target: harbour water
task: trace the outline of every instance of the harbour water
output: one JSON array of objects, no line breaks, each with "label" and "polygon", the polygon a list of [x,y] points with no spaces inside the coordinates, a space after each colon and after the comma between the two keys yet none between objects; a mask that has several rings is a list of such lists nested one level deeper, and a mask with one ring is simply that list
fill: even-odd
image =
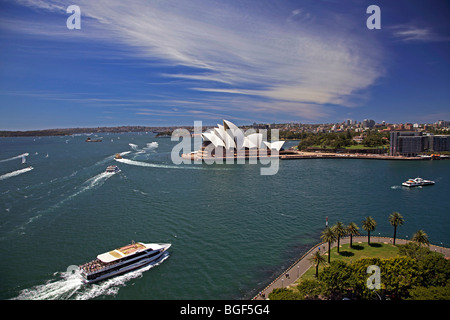
[{"label": "harbour water", "polygon": [[[396,210],[403,215],[406,223],[397,230],[398,237],[406,239],[422,228],[434,244],[450,247],[450,199],[450,161],[394,161],[350,159],[313,159],[281,161],[278,173],[271,176],[260,175],[260,164],[173,165],[169,154],[176,143],[167,138],[156,138],[153,133],[93,134],[91,139],[102,139],[102,143],[85,143],[86,136],[6,138],[0,140],[0,299],[246,299],[254,296],[297,258],[319,241],[327,215],[330,226],[339,220],[346,224],[353,221],[360,225],[368,214],[378,222],[374,235],[392,235],[393,230],[388,221],[389,214]],[[173,243],[164,260],[140,270],[92,285],[82,284],[74,267],[95,258],[97,254],[128,244],[132,241]],[[436,181],[434,186],[410,189],[400,186],[403,181],[417,176]],[[113,175],[104,173],[107,165],[116,164],[123,171]],[[121,162],[113,160],[116,153],[124,154]]]}]

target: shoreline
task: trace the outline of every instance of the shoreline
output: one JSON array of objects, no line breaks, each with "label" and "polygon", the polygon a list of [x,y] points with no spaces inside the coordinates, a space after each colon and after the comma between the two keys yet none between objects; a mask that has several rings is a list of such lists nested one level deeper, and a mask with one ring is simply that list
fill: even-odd
[{"label": "shoreline", "polygon": [[342,153],[320,152],[315,152],[297,151],[294,153],[284,154],[280,154],[280,159],[283,160],[309,159],[363,159],[386,160],[397,160],[418,161],[441,160],[445,160],[450,159],[450,157],[445,156],[438,159],[434,159],[431,157],[420,157],[418,156],[414,157],[398,156],[394,156],[375,154]]},{"label": "shoreline", "polygon": [[266,159],[275,158],[282,160],[290,160],[313,159],[358,159],[381,160],[389,160],[420,161],[443,160],[449,160],[450,156],[441,156],[437,159],[432,157],[418,157],[394,156],[375,154],[343,153],[310,152],[303,152],[295,151],[297,152],[282,153],[281,151],[279,155],[267,155],[263,156],[257,155],[246,155],[242,157],[235,155],[231,157],[209,157],[197,158],[194,153],[186,154],[182,154],[181,157],[188,160],[201,162],[206,161],[215,161],[219,160],[221,161],[241,159],[242,160],[258,160],[262,158]]},{"label": "shoreline", "polygon": [[[310,261],[308,260],[310,255],[314,254],[319,248],[323,247],[323,252],[328,251],[328,243],[322,242],[315,245],[288,267],[270,283],[256,294],[251,300],[265,300],[272,291],[277,288],[285,288],[295,283],[312,265]],[[429,246],[430,250],[444,254],[445,258],[450,258],[450,248],[443,247],[438,245],[430,244]],[[371,243],[379,243],[392,244],[394,238],[390,237],[376,236],[371,236]],[[353,243],[367,243],[367,236],[353,236]],[[411,240],[396,238],[396,244],[404,244],[412,242]],[[348,236],[340,239],[340,245],[350,243],[350,237]],[[335,241],[330,248],[334,248],[338,245]]]}]

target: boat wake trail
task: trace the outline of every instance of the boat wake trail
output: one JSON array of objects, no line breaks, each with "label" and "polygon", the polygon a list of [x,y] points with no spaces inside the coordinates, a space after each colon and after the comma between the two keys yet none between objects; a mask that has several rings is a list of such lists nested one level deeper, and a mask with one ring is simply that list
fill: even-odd
[{"label": "boat wake trail", "polygon": [[[56,209],[62,207],[60,206],[84,192],[94,188],[99,187],[104,184],[104,182],[112,176],[115,174],[113,173],[103,172],[85,181],[81,187],[78,187],[76,192],[59,201],[59,202],[53,205],[49,208],[44,211],[49,212],[50,212]],[[38,218],[42,215],[40,214],[37,216],[33,218]],[[28,223],[32,221],[30,219],[30,221]]]},{"label": "boat wake trail", "polygon": [[42,285],[38,285],[29,289],[23,289],[18,296],[12,300],[56,300],[63,299],[63,300],[71,298],[75,293],[77,291],[81,288],[83,284],[80,273],[78,271],[74,272],[70,272],[58,273],[57,274],[60,278],[59,280],[49,281]]},{"label": "boat wake trail", "polygon": [[25,173],[30,171],[34,169],[35,168],[31,167],[32,166],[26,168],[14,171],[0,176],[0,180],[8,179],[9,178]]},{"label": "boat wake trail", "polygon": [[12,300],[86,300],[105,295],[115,296],[121,287],[125,286],[128,281],[142,276],[143,273],[158,265],[170,256],[166,252],[160,259],[140,269],[106,280],[100,282],[96,284],[84,284],[82,280],[81,275],[78,269],[64,272],[55,274],[58,278],[47,282],[44,284],[35,286],[31,288],[22,290],[17,297]]},{"label": "boat wake trail", "polygon": [[23,153],[23,154],[10,158],[2,160],[0,160],[0,163],[9,161],[22,158],[27,156],[30,154],[28,153]]},{"label": "boat wake trail", "polygon": [[158,148],[159,145],[158,142],[150,142],[152,143],[148,143],[147,142],[146,147],[142,148],[145,150],[149,150]]},{"label": "boat wake trail", "polygon": [[201,167],[183,166],[167,165],[150,163],[132,160],[126,159],[115,159],[116,161],[130,165],[146,167],[161,168],[181,169],[201,169]]},{"label": "boat wake trail", "polygon": [[58,206],[67,201],[84,192],[93,188],[98,187],[99,187],[105,183],[105,181],[114,175],[114,173],[107,172],[103,172],[91,178],[86,181],[85,182],[82,187],[79,188],[79,190],[65,199],[59,202],[57,205]]}]

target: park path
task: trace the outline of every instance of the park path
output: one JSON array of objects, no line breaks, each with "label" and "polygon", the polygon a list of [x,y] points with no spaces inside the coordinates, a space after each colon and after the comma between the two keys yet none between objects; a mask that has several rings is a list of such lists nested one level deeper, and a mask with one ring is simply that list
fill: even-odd
[{"label": "park path", "polygon": [[[319,243],[313,247],[289,267],[273,281],[256,295],[252,300],[262,300],[267,299],[269,294],[273,291],[273,289],[286,287],[291,285],[309,269],[312,265],[309,259],[313,254],[319,250],[322,252],[328,252],[328,243]],[[445,258],[450,258],[450,248],[430,244],[429,249],[444,254]],[[371,236],[370,241],[372,243],[383,243],[392,244],[394,238],[377,236]],[[353,244],[367,242],[367,236],[353,236]],[[350,243],[350,237],[344,237],[340,239],[340,245]],[[396,244],[405,244],[410,242],[410,240],[400,239],[396,238]],[[333,248],[337,246],[336,241],[331,247]]]}]

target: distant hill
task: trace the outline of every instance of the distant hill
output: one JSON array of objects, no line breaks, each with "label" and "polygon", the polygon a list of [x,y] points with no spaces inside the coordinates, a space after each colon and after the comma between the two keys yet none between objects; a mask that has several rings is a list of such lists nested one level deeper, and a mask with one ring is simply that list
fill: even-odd
[{"label": "distant hill", "polygon": [[112,133],[135,132],[152,132],[156,133],[165,132],[169,132],[173,131],[175,127],[157,127],[135,126],[121,126],[117,127],[107,127],[85,128],[72,128],[50,129],[41,130],[21,131],[0,131],[0,137],[19,137],[42,136],[62,136],[75,134],[90,133]]}]

